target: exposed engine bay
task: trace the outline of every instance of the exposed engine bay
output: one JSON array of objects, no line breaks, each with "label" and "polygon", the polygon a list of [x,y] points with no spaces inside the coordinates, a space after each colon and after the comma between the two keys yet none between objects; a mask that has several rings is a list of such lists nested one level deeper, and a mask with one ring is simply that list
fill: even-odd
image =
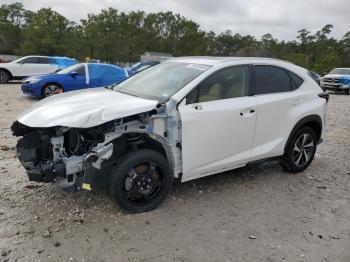
[{"label": "exposed engine bay", "polygon": [[98,126],[87,128],[75,128],[58,126],[54,127],[37,128],[29,127],[17,121],[13,123],[11,128],[14,136],[20,137],[17,146],[18,158],[26,170],[30,181],[45,182],[55,182],[68,191],[83,189],[90,190],[95,187],[108,183],[109,173],[128,152],[142,148],[151,148],[160,152],[169,159],[170,164],[174,171],[174,176],[178,177],[182,170],[178,132],[171,131],[175,125],[179,125],[174,117],[166,115],[160,105],[157,109],[147,112],[107,122]]}]

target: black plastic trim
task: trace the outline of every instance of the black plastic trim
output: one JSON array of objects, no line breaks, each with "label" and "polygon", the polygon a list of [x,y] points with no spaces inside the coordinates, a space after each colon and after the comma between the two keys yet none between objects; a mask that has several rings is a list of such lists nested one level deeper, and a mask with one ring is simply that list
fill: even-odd
[{"label": "black plastic trim", "polygon": [[269,161],[280,160],[282,158],[282,154],[281,156],[270,157],[256,160],[252,161],[247,163],[247,167],[249,165],[254,165]]},{"label": "black plastic trim", "polygon": [[310,115],[308,116],[307,116],[298,121],[292,130],[288,139],[285,145],[284,150],[286,150],[286,148],[289,142],[298,129],[303,126],[310,123],[314,123],[316,122],[319,126],[321,130],[318,143],[320,143],[320,140],[322,140],[321,135],[323,126],[322,125],[322,121],[319,115]]}]

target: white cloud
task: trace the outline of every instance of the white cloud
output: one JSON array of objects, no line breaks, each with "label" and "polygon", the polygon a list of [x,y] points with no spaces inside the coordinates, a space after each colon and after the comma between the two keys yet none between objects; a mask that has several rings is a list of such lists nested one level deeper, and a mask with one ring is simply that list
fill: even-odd
[{"label": "white cloud", "polygon": [[[332,33],[332,37],[341,38],[346,32],[350,31],[350,5],[348,0],[307,0],[248,0],[185,0],[97,0],[21,0],[25,8],[36,11],[42,7],[49,7],[63,15],[69,19],[78,22],[83,18],[86,18],[88,13],[98,13],[101,9],[112,7],[125,12],[133,10],[142,10],[146,12],[171,11],[182,15],[193,20],[199,24],[203,30],[212,30],[217,33],[230,29],[233,33],[250,34],[259,38],[266,33],[271,33],[275,38],[287,40],[291,40],[295,39],[299,29],[306,28],[311,32],[315,32],[327,24],[333,24],[335,27]],[[2,0],[3,3],[8,4],[14,2],[14,0]]]}]

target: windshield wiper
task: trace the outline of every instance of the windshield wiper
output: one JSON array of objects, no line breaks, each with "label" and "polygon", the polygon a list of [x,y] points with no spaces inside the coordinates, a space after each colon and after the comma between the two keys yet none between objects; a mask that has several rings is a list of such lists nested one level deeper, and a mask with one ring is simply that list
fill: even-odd
[{"label": "windshield wiper", "polygon": [[137,95],[126,92],[123,92],[119,90],[113,90],[117,92],[118,92],[129,95],[136,97],[140,97],[138,96]]}]

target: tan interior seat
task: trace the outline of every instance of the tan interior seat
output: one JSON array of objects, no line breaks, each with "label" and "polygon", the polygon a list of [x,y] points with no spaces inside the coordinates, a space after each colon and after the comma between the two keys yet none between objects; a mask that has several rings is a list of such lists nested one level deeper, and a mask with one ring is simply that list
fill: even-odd
[{"label": "tan interior seat", "polygon": [[222,94],[223,88],[221,84],[215,83],[210,89],[208,93],[208,94],[203,95],[199,97],[199,102],[205,102],[220,99]]},{"label": "tan interior seat", "polygon": [[227,93],[225,97],[228,98],[240,97],[244,95],[242,93],[243,89],[242,91],[242,86],[240,82],[237,81],[233,83],[229,88]]}]

